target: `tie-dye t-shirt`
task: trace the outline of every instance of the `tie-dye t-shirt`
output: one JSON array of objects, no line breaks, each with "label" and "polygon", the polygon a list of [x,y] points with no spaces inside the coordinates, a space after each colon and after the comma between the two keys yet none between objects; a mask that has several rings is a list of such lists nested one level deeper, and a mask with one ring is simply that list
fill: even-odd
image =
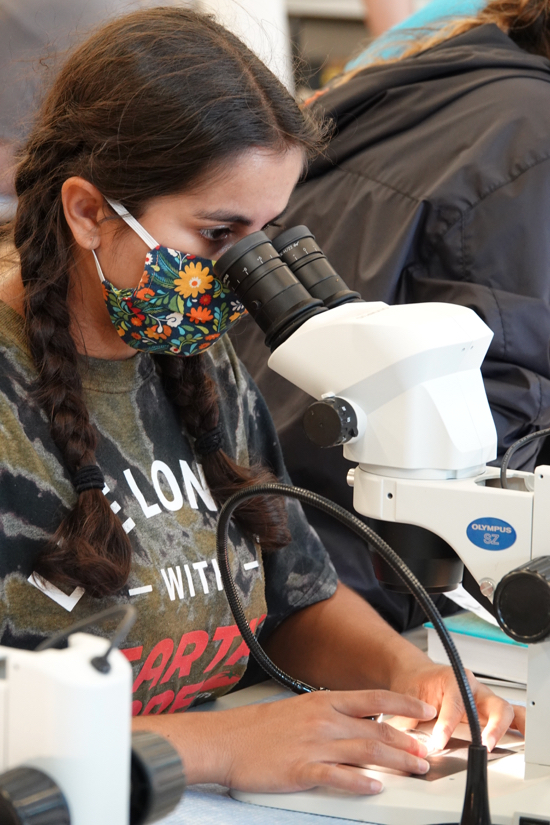
[{"label": "tie-dye t-shirt", "polygon": [[[50,634],[115,603],[132,603],[139,616],[122,647],[134,670],[134,715],[182,711],[194,702],[225,693],[239,681],[246,667],[248,652],[229,609],[215,557],[216,510],[189,438],[185,435],[173,406],[166,398],[152,358],[143,352],[123,362],[82,358],[80,367],[88,409],[100,435],[96,456],[107,483],[104,492],[133,545],[133,564],[127,587],[117,596],[95,600],[80,588],[69,594],[46,582],[42,591],[30,581],[34,558],[77,498],[69,476],[50,435],[46,416],[30,395],[35,374],[25,341],[21,316],[0,302],[0,643],[30,649]],[[252,629],[268,631],[293,612],[334,594],[337,578],[322,544],[309,526],[298,503],[288,499],[289,525],[293,540],[288,547],[263,555],[261,548],[232,525],[230,530],[232,570]],[[225,450],[243,465],[259,458],[287,481],[278,442],[266,405],[225,338],[208,351],[211,372],[217,383]]]}]

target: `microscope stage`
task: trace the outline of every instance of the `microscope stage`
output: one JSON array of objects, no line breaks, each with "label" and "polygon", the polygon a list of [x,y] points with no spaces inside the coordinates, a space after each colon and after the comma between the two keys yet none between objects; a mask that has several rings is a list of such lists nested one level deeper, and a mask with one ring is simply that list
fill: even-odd
[{"label": "microscope stage", "polygon": [[[392,773],[369,770],[365,772],[383,782],[384,792],[375,796],[358,796],[343,792],[318,788],[309,791],[287,794],[263,794],[232,791],[232,796],[241,801],[268,807],[322,815],[381,825],[439,825],[443,823],[459,823],[463,807],[466,778],[465,769],[432,781]],[[521,816],[540,819],[540,825],[550,825],[550,769],[538,778],[524,779],[525,765],[523,752],[517,752],[488,763],[490,809],[493,825],[518,825]],[[517,734],[507,733],[498,746],[517,750],[523,746]],[[466,725],[460,724],[455,735],[463,739],[469,738]],[[430,724],[421,726],[429,730]]]},{"label": "microscope stage", "polygon": [[[369,774],[384,782],[384,791],[376,796],[356,796],[343,792],[318,789],[293,794],[263,794],[232,791],[232,796],[241,801],[269,807],[341,818],[380,825],[436,825],[459,822],[464,802],[465,772],[428,782],[409,777],[386,774],[368,770]],[[489,791],[492,825],[518,825],[520,816],[541,818],[541,825],[550,825],[550,772],[542,778],[527,780],[522,779],[524,772],[524,754],[513,754],[489,765]]]}]

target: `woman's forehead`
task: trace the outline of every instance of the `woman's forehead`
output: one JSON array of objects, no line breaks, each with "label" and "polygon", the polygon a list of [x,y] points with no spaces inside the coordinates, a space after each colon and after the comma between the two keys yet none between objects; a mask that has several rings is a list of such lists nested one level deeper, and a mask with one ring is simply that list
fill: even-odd
[{"label": "woman's forehead", "polygon": [[195,218],[216,221],[222,223],[237,222],[245,224],[257,223],[259,212],[269,212],[268,221],[284,210],[291,193],[300,178],[304,164],[304,155],[301,148],[293,147],[283,152],[275,152],[262,149],[250,149],[230,161],[222,169],[204,177],[191,191],[172,195],[161,199],[166,207],[188,210]]}]

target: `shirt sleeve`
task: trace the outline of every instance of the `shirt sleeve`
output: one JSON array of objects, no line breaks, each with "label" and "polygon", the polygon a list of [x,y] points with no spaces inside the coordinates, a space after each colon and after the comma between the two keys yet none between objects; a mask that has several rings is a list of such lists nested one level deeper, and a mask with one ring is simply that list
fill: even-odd
[{"label": "shirt sleeve", "polygon": [[[294,612],[331,597],[336,590],[337,576],[329,556],[317,534],[309,524],[298,500],[287,498],[286,502],[289,531],[293,539],[287,546],[274,551],[264,552],[263,557],[268,614],[261,638],[266,637],[283,621]],[[291,484],[284,462],[275,427],[265,401],[245,368],[232,352],[233,368],[237,373],[237,379],[242,388],[243,410],[250,462],[258,461],[270,469],[281,482]]]}]

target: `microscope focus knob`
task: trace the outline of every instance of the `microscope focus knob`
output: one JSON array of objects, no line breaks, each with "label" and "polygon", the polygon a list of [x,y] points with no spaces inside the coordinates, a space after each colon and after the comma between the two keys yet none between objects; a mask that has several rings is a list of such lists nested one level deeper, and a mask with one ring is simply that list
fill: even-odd
[{"label": "microscope focus knob", "polygon": [[307,436],[312,442],[321,447],[329,447],[336,446],[346,443],[358,435],[358,423],[356,413],[349,401],[335,396],[331,396],[314,403],[306,410],[303,419],[303,425]]},{"label": "microscope focus knob", "polygon": [[493,603],[497,620],[504,631],[512,638],[522,644],[542,642],[550,636],[550,556],[544,556],[532,560],[509,572],[499,583],[496,590]]},{"label": "microscope focus knob", "polygon": [[0,822],[4,825],[59,825],[70,825],[70,815],[67,803],[61,790],[49,776],[41,771],[30,767],[23,766],[8,771],[0,775]]},{"label": "microscope focus knob", "polygon": [[178,805],[185,789],[185,776],[182,762],[176,750],[164,737],[149,731],[133,731],[132,736],[130,814],[130,825],[146,825],[164,818]]}]

